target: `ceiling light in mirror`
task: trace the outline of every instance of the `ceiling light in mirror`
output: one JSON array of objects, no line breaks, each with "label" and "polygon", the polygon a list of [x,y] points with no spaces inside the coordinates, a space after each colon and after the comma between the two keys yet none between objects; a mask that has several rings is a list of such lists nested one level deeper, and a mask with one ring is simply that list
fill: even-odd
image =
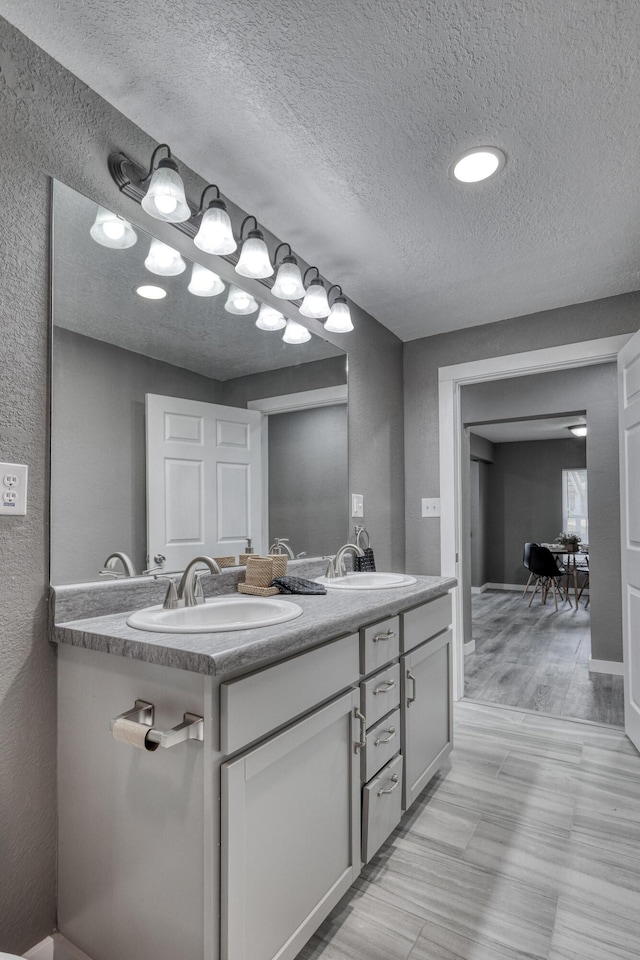
[{"label": "ceiling light in mirror", "polygon": [[286,322],[286,328],[282,338],[286,343],[293,344],[301,344],[307,342],[311,339],[311,333],[307,328],[293,320],[289,319]]},{"label": "ceiling light in mirror", "polygon": [[329,315],[325,324],[325,330],[335,333],[347,333],[354,329],[348,304],[339,285],[333,285],[329,291],[329,295],[333,289],[339,289],[339,294],[331,307]]},{"label": "ceiling light in mirror", "polygon": [[[177,164],[172,158],[170,148],[165,144],[161,144],[154,151],[151,162],[149,172],[144,179],[151,179],[147,192],[141,202],[141,206],[148,214],[157,219],[167,222],[175,223],[187,221],[191,216],[191,211],[186,200],[183,181],[178,172]],[[162,150],[167,150],[167,157],[161,159],[154,170],[156,156]]]},{"label": "ceiling light in mirror", "polygon": [[[240,234],[242,245],[240,257],[235,268],[237,273],[243,276],[254,279],[263,279],[272,275],[274,271],[269,256],[269,252],[262,233],[258,228],[257,219],[250,214],[242,223]],[[244,227],[249,220],[253,220],[256,227],[248,232],[247,237],[243,240]]]},{"label": "ceiling light in mirror", "polygon": [[188,288],[189,292],[196,296],[205,297],[212,297],[220,294],[225,290],[225,285],[219,276],[202,265],[198,263],[193,264],[191,279]]},{"label": "ceiling light in mirror", "polygon": [[[237,246],[232,229],[231,221],[227,212],[225,203],[221,200],[219,188],[214,184],[210,184],[202,192],[198,214],[204,210],[199,230],[194,239],[194,244],[203,251],[214,255],[227,255],[232,253],[236,250]],[[216,197],[210,201],[206,210],[204,208],[205,195],[210,189],[214,189],[218,192]]]},{"label": "ceiling light in mirror", "polygon": [[261,303],[259,315],[256,321],[256,326],[261,329],[267,331],[275,331],[283,328],[287,325],[283,314],[268,304]]},{"label": "ceiling light in mirror", "polygon": [[225,304],[225,309],[230,313],[238,315],[247,315],[255,312],[258,308],[258,304],[252,295],[234,285],[230,285],[227,300]]},{"label": "ceiling light in mirror", "polygon": [[315,267],[309,267],[305,272],[304,283],[310,271],[315,270],[318,276],[311,280],[309,286],[306,291],[303,301],[299,309],[302,315],[310,318],[321,319],[327,317],[330,312],[330,307],[328,301],[327,294],[317,268]]},{"label": "ceiling light in mirror", "polygon": [[114,249],[125,249],[134,245],[137,240],[137,235],[130,223],[104,207],[99,206],[97,212],[95,220],[90,229],[90,235],[95,241],[103,246]]},{"label": "ceiling light in mirror", "polygon": [[142,298],[150,300],[159,300],[164,299],[167,295],[167,291],[158,286],[152,285],[140,285],[134,288],[134,292]]},{"label": "ceiling light in mirror", "polygon": [[160,241],[154,238],[151,241],[149,252],[145,262],[146,269],[153,273],[163,276],[175,276],[181,274],[186,269],[186,265],[179,252]]},{"label": "ceiling light in mirror", "polygon": [[499,173],[504,167],[506,160],[506,156],[500,149],[493,147],[478,147],[467,151],[456,161],[450,166],[450,174],[456,181],[464,183],[476,183],[487,179]]},{"label": "ceiling light in mirror", "polygon": [[304,297],[305,293],[301,272],[296,259],[288,243],[281,243],[276,250],[274,260],[277,264],[278,252],[283,247],[287,247],[289,251],[278,268],[275,281],[271,291],[273,295],[279,298],[289,300],[296,300]]}]

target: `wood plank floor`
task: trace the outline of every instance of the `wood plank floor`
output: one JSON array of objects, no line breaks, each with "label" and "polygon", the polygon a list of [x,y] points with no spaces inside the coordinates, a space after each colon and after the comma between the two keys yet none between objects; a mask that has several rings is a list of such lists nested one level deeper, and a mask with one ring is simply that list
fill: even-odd
[{"label": "wood plank floor", "polygon": [[623,677],[591,673],[587,670],[590,651],[590,614],[582,605],[576,610],[562,604],[557,614],[551,598],[544,606],[536,597],[530,609],[520,593],[494,590],[473,596],[473,634],[476,650],[465,658],[465,696],[475,700],[501,704],[562,717],[578,718],[622,726],[624,721]]},{"label": "wood plank floor", "polygon": [[298,960],[553,960],[636,960],[640,954],[640,757],[621,731],[609,726],[575,722],[463,701],[455,706],[455,747],[447,767],[436,776],[402,824],[300,954]]}]

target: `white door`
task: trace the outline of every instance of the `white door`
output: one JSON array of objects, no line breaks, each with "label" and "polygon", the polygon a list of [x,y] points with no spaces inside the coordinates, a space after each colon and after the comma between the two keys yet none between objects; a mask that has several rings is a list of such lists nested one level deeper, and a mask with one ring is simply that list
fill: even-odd
[{"label": "white door", "polygon": [[640,750],[640,331],[631,338],[618,355],[618,375],[620,454],[622,570],[622,604],[625,714],[625,731],[636,747]]},{"label": "white door", "polygon": [[176,398],[146,394],[146,435],[147,547],[151,565],[159,553],[167,559],[164,568],[168,571],[184,569],[190,560],[199,553],[214,556],[236,555],[244,551],[247,538],[251,538],[257,552],[261,551],[261,472],[260,413],[244,409]]}]

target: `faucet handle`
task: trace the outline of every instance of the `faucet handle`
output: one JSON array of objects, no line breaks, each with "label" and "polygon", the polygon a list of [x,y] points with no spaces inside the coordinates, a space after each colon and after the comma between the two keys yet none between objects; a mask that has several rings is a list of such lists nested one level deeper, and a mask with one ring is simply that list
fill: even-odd
[{"label": "faucet handle", "polygon": [[204,577],[210,575],[209,571],[200,571],[195,574],[194,598],[196,604],[201,604],[205,603],[205,598],[202,581]]},{"label": "faucet handle", "polygon": [[167,580],[169,584],[163,605],[163,609],[172,609],[176,608],[180,605],[177,592],[175,579],[171,576],[154,574],[154,580]]}]

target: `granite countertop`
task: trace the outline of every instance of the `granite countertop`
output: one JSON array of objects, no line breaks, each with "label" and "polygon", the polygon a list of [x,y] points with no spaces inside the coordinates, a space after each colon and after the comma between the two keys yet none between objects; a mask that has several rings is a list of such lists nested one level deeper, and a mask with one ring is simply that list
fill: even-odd
[{"label": "granite countertop", "polygon": [[[442,596],[457,584],[455,578],[422,576],[413,585],[376,591],[329,590],[325,596],[286,596],[301,607],[304,613],[294,620],[269,627],[224,632],[176,634],[143,631],[127,626],[126,619],[134,611],[129,609],[98,616],[52,623],[51,641],[74,645],[118,656],[127,657],[182,670],[230,678],[311,648],[323,642],[355,631],[361,627]],[[140,609],[144,603],[133,607]]]}]

